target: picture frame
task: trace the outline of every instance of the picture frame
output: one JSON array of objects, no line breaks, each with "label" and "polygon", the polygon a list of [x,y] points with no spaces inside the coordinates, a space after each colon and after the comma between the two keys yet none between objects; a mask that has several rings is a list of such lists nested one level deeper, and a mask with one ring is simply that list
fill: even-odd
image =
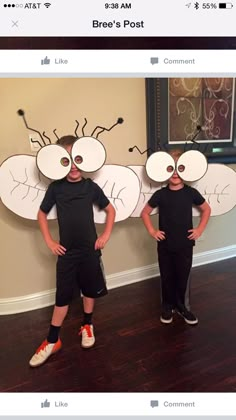
[{"label": "picture frame", "polygon": [[[205,154],[209,163],[236,163],[236,134],[235,125],[236,117],[235,78],[188,78],[184,79],[170,78],[146,78],[146,101],[147,123],[147,141],[148,155],[158,150],[169,150],[175,148],[186,150],[196,149]],[[198,97],[193,100],[197,117],[191,122],[191,130],[186,129],[190,124],[183,124],[183,118],[187,119],[187,114],[186,110],[177,112],[173,111],[176,107],[177,99],[174,97],[175,104],[170,96],[170,87],[174,80],[187,80],[188,83],[192,81],[199,80],[199,86],[204,86],[197,91]],[[212,93],[208,87],[209,81],[216,84],[228,80],[228,88],[222,87],[221,92],[217,88],[216,99],[214,105],[213,112],[210,113],[210,108],[213,103]],[[210,131],[209,127],[214,128],[214,119],[216,117],[215,132]],[[208,117],[205,111],[203,116],[203,109],[208,111]],[[232,81],[230,93],[230,81]],[[191,110],[194,108],[191,103]],[[183,98],[179,97],[183,103]],[[180,133],[185,133],[182,137]],[[179,89],[180,93],[184,90]],[[205,92],[203,88],[205,85]],[[177,118],[179,115],[179,122]]]}]

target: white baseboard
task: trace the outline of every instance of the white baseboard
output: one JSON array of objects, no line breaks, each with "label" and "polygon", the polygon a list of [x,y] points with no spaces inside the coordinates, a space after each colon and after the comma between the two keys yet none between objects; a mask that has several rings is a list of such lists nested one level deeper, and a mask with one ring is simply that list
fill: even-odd
[{"label": "white baseboard", "polygon": [[202,265],[208,264],[227,259],[232,258],[236,256],[236,245],[232,245],[227,247],[211,250],[205,252],[194,254],[193,261],[193,265],[194,267]]},{"label": "white baseboard", "polygon": [[[53,305],[55,301],[55,289],[52,289],[38,293],[20,297],[0,299],[0,315],[4,315],[20,313],[42,308]],[[159,276],[159,268],[157,264],[150,265],[138,268],[121,272],[106,276],[108,289],[111,289],[127,285],[158,276]],[[195,254],[193,258],[193,267],[204,265],[231,258],[236,256],[236,245],[226,247]]]},{"label": "white baseboard", "polygon": [[53,290],[49,290],[37,293],[24,296],[10,298],[0,299],[0,315],[6,315],[20,313],[29,311],[46,307],[54,305],[55,299],[55,289],[51,289]]}]

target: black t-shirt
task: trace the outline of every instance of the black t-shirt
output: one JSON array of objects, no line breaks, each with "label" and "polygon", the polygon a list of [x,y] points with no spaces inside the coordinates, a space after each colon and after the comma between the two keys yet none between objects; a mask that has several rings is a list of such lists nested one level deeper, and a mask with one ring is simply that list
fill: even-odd
[{"label": "black t-shirt", "polygon": [[77,182],[70,182],[65,178],[61,180],[52,182],[49,186],[42,202],[40,208],[46,214],[50,211],[54,204],[56,204],[60,238],[60,244],[64,246],[67,250],[77,250],[83,252],[94,252],[94,246],[97,236],[94,220],[93,209],[93,204],[97,205],[100,209],[104,209],[109,204],[109,200],[105,195],[100,187],[90,179],[83,179]]},{"label": "black t-shirt", "polygon": [[159,246],[168,248],[170,250],[175,250],[194,245],[196,241],[186,238],[191,234],[187,231],[193,228],[192,219],[192,206],[194,205],[198,206],[203,204],[205,200],[201,194],[195,189],[189,186],[185,185],[179,190],[171,190],[168,186],[160,190],[156,191],[148,202],[149,206],[153,208],[159,207],[159,230],[165,231],[165,239],[158,242]]}]

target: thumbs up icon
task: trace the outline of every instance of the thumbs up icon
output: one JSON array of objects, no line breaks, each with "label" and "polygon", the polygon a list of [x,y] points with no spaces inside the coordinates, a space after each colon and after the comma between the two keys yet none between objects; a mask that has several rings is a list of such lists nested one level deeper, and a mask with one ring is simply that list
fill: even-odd
[{"label": "thumbs up icon", "polygon": [[50,59],[46,56],[45,58],[41,60],[41,65],[49,65],[50,63]]},{"label": "thumbs up icon", "polygon": [[46,399],[45,401],[41,403],[41,408],[49,408],[50,406],[50,402]]}]

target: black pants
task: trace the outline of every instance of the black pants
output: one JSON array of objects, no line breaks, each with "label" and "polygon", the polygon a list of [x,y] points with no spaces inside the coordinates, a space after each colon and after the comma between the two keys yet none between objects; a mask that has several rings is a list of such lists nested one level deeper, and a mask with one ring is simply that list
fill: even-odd
[{"label": "black pants", "polygon": [[193,248],[189,247],[176,251],[170,251],[158,245],[158,256],[161,279],[162,306],[174,308],[183,306],[183,305],[190,309],[189,300],[189,285],[190,281],[189,279],[192,263]]}]

